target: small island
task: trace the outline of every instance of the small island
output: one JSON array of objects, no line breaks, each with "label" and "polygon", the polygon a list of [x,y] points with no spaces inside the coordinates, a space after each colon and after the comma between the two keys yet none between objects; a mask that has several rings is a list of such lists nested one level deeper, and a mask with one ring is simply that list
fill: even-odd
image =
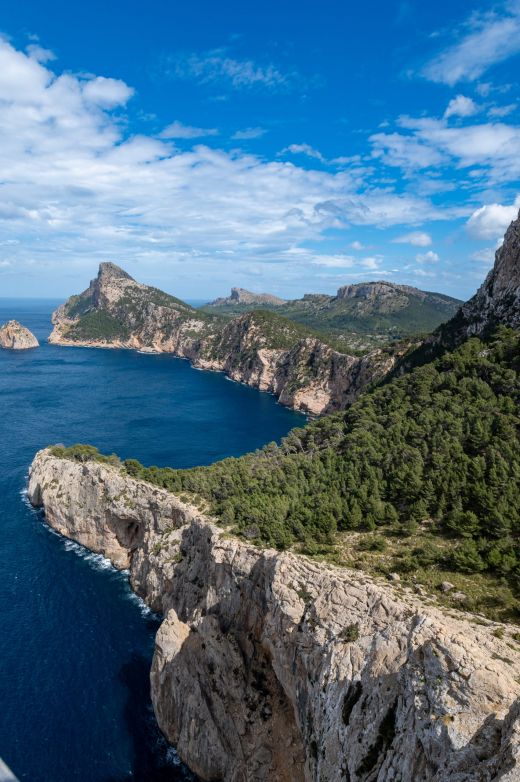
[{"label": "small island", "polygon": [[39,347],[38,341],[31,331],[15,320],[11,320],[0,327],[0,348],[15,350],[24,350]]}]

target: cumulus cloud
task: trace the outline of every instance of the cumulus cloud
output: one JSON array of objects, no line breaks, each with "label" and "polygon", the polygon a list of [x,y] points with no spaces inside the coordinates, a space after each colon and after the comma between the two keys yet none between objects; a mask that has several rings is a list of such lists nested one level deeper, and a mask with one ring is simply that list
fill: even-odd
[{"label": "cumulus cloud", "polygon": [[86,82],[83,86],[83,96],[87,101],[106,109],[110,109],[121,105],[125,105],[134,93],[133,89],[127,85],[124,81],[117,79],[102,77],[96,77]]},{"label": "cumulus cloud", "polygon": [[439,255],[435,252],[430,250],[425,253],[421,253],[417,254],[415,260],[419,263],[434,263],[440,261]]},{"label": "cumulus cloud", "polygon": [[357,251],[364,249],[364,245],[360,242],[361,241],[355,240],[350,245],[351,248]]},{"label": "cumulus cloud", "polygon": [[431,245],[432,241],[431,237],[428,233],[424,232],[411,232],[391,240],[395,243],[400,243],[409,244],[420,247],[425,247]]},{"label": "cumulus cloud", "polygon": [[480,110],[476,103],[472,99],[461,94],[460,94],[450,100],[450,101],[444,114],[445,119],[451,116],[469,117],[475,114]]},{"label": "cumulus cloud", "polygon": [[331,172],[301,167],[291,162],[265,159],[238,151],[228,152],[199,145],[187,151],[176,149],[164,139],[143,135],[128,135],[116,115],[133,93],[132,88],[118,80],[105,77],[84,78],[56,71],[0,40],[0,169],[3,175],[0,196],[0,243],[17,242],[9,245],[9,259],[15,265],[58,267],[60,263],[90,265],[108,256],[126,263],[156,264],[162,269],[168,264],[176,268],[217,270],[233,263],[307,263],[323,254],[316,250],[312,255],[285,254],[286,249],[321,240],[332,229],[342,229],[352,225],[385,227],[399,225],[415,226],[431,219],[448,219],[451,215],[423,197],[371,186],[350,170]]},{"label": "cumulus cloud", "polygon": [[440,53],[423,67],[422,73],[427,79],[452,86],[461,81],[475,81],[491,67],[520,52],[520,8],[517,2],[512,2],[500,13],[492,12],[484,14],[475,14],[468,20],[465,33],[460,40]]},{"label": "cumulus cloud", "polygon": [[159,136],[165,139],[190,139],[214,136],[219,134],[218,128],[202,128],[185,125],[179,121],[174,121],[162,130]]},{"label": "cumulus cloud", "polygon": [[496,203],[484,205],[473,212],[466,224],[467,231],[473,238],[480,239],[491,239],[500,240],[509,225],[518,215],[520,204],[520,196],[518,196],[513,205],[508,206]]},{"label": "cumulus cloud", "polygon": [[390,166],[396,166],[409,171],[455,164],[459,168],[478,166],[485,168],[485,173],[493,180],[504,180],[509,181],[514,177],[520,175],[520,127],[498,122],[489,122],[450,128],[444,119],[401,117],[399,123],[406,132],[386,134],[382,133],[373,135],[370,139],[373,146],[373,155]]}]

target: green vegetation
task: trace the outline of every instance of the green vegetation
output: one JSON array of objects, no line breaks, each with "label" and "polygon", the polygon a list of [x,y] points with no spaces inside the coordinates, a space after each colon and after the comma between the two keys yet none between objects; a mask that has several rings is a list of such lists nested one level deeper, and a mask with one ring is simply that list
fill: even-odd
[{"label": "green vegetation", "polygon": [[71,326],[66,335],[68,339],[105,341],[119,340],[126,340],[129,336],[129,331],[123,322],[103,310],[93,310],[81,316],[80,320]]},{"label": "green vegetation", "polygon": [[[123,462],[128,474],[173,491],[195,497],[233,531],[259,543],[283,549],[294,545],[309,555],[328,556],[387,574],[395,569],[406,579],[419,572],[434,589],[447,573],[455,573],[472,606],[495,616],[517,614],[520,585],[520,376],[520,334],[503,327],[487,343],[473,338],[451,353],[367,393],[347,411],[315,421],[305,428],[292,430],[279,447],[272,443],[258,452],[205,467],[183,470],[143,466],[134,460]],[[344,548],[353,534],[357,540],[354,554]],[[472,593],[471,583],[479,587]]]},{"label": "green vegetation", "polygon": [[424,298],[409,292],[405,295],[397,289],[395,297],[390,301],[386,298],[371,301],[363,298],[344,298],[319,294],[310,294],[301,299],[289,301],[282,305],[230,303],[217,306],[208,306],[206,311],[234,317],[249,312],[273,312],[312,330],[339,350],[362,353],[372,347],[430,332],[455,313],[462,302],[442,294],[426,294]]}]

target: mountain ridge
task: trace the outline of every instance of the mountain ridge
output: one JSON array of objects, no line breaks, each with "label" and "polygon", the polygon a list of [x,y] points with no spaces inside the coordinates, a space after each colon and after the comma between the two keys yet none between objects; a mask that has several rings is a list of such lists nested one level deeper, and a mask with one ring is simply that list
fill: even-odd
[{"label": "mountain ridge", "polygon": [[53,330],[49,338],[51,344],[113,348],[126,348],[155,352],[166,352],[189,359],[197,368],[224,371],[232,379],[274,393],[282,404],[313,414],[320,414],[343,407],[351,401],[369,384],[375,382],[388,373],[407,346],[373,350],[361,357],[339,352],[324,339],[304,326],[267,309],[248,311],[232,318],[196,309],[169,294],[137,282],[114,263],[103,263],[98,274],[83,293],[71,297],[53,313]]},{"label": "mountain ridge", "polygon": [[339,288],[335,295],[307,293],[300,299],[280,301],[273,305],[266,301],[241,301],[235,298],[218,299],[202,308],[209,312],[217,312],[227,315],[237,315],[256,307],[270,309],[335,340],[339,350],[365,350],[393,339],[411,338],[430,332],[455,313],[463,302],[445,294],[430,292],[385,280],[378,280],[345,285]]}]

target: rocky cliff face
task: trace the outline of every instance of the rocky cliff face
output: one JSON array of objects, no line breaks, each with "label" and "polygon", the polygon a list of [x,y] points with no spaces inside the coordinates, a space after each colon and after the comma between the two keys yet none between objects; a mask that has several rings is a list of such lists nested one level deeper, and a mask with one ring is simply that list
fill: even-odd
[{"label": "rocky cliff face", "polygon": [[151,676],[152,696],[159,725],[187,763],[204,779],[237,782],[291,781],[410,782],[511,782],[520,778],[520,656],[507,627],[503,639],[493,636],[494,625],[453,611],[443,611],[407,592],[355,572],[316,563],[292,554],[260,550],[231,538],[194,508],[165,491],[127,477],[116,467],[56,459],[47,449],[37,455],[30,470],[29,497],[34,506],[44,507],[48,523],[65,535],[112,559],[118,568],[129,567],[132,587],[165,618],[158,632]]},{"label": "rocky cliff face", "polygon": [[18,350],[40,347],[38,341],[31,331],[15,320],[11,320],[0,327],[0,348]]},{"label": "rocky cliff face", "polygon": [[283,404],[315,415],[339,409],[356,398],[363,388],[387,374],[396,362],[399,352],[377,349],[361,358],[339,353],[300,327],[271,313],[250,312],[232,319],[203,313],[160,291],[137,283],[125,272],[113,264],[103,263],[96,278],[85,292],[70,299],[56,310],[53,316],[54,329],[49,339],[52,344],[106,347],[122,347],[157,352],[169,352],[189,359],[196,367],[225,372],[233,379],[275,394]]},{"label": "rocky cliff face", "polygon": [[502,324],[514,328],[520,328],[520,212],[518,218],[511,223],[505,235],[503,244],[496,252],[494,265],[486,279],[473,298],[461,307],[461,322],[467,336],[479,335],[498,324]]},{"label": "rocky cliff face", "polygon": [[230,305],[262,305],[279,306],[285,304],[284,300],[271,294],[265,293],[255,293],[239,287],[232,287],[230,297],[219,298],[205,306],[212,307],[224,307]]}]

